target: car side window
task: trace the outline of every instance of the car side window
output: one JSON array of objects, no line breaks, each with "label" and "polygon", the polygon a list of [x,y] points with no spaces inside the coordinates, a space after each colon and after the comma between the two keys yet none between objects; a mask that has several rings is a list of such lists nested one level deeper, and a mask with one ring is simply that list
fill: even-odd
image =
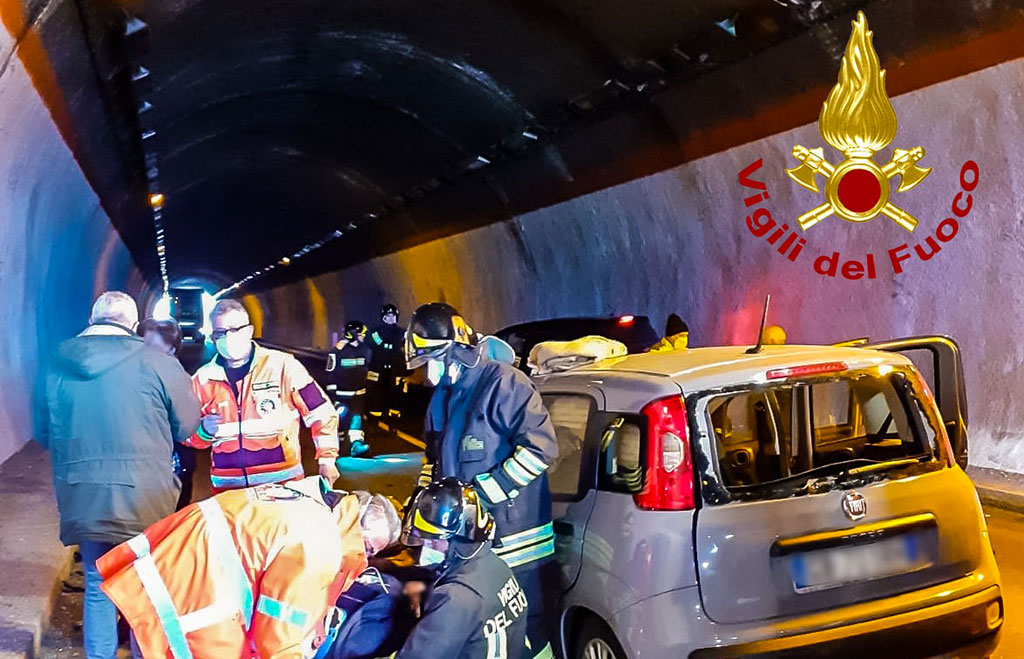
[{"label": "car side window", "polygon": [[558,456],[554,463],[549,466],[548,477],[550,489],[553,495],[577,496],[580,485],[582,457],[588,423],[595,406],[593,399],[585,395],[546,395],[542,397],[554,427],[558,446]]},{"label": "car side window", "polygon": [[643,433],[639,418],[624,415],[616,417],[607,424],[602,435],[598,478],[600,490],[634,494],[642,491],[644,474],[643,451]]}]

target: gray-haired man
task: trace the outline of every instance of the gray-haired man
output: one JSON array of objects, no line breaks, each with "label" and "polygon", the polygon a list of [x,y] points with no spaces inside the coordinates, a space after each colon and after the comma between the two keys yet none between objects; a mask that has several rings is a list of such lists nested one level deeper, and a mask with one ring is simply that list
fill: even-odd
[{"label": "gray-haired man", "polygon": [[65,545],[79,544],[85,569],[84,638],[88,659],[112,659],[117,653],[116,609],[99,588],[101,580],[94,563],[100,556],[174,511],[181,484],[171,469],[172,442],[185,440],[199,425],[199,406],[188,377],[176,358],[149,347],[133,332],[139,318],[135,301],[123,292],[105,292],[94,302],[88,328],[60,345],[46,385],[46,412],[39,439],[51,452],[60,522],[60,538]]}]

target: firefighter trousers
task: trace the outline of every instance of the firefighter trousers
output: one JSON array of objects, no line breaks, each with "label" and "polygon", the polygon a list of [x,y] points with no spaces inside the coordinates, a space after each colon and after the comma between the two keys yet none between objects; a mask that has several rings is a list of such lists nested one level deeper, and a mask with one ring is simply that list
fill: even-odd
[{"label": "firefighter trousers", "polygon": [[552,659],[554,655],[550,640],[556,638],[556,627],[557,609],[560,595],[558,585],[561,581],[560,569],[558,564],[551,556],[543,559],[517,567],[512,570],[514,575],[527,596],[527,638],[530,645],[529,659]]}]

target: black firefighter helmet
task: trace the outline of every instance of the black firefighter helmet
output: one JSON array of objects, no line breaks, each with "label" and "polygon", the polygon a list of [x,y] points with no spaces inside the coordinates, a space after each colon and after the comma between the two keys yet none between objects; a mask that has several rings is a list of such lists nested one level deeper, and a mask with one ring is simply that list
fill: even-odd
[{"label": "black firefighter helmet", "polygon": [[419,368],[432,359],[441,359],[453,348],[475,353],[478,337],[457,310],[446,303],[436,302],[422,305],[414,312],[406,334],[405,351],[406,362],[409,369]]},{"label": "black firefighter helmet", "polygon": [[408,546],[421,546],[424,540],[459,540],[471,543],[479,543],[492,539],[494,531],[494,519],[479,502],[474,488],[453,477],[449,477],[440,481],[434,482],[416,492],[408,506],[403,523],[401,542]]},{"label": "black firefighter helmet", "polygon": [[382,319],[389,314],[393,314],[397,320],[399,316],[399,311],[396,305],[391,303],[387,303],[382,306],[380,314]]},{"label": "black firefighter helmet", "polygon": [[361,340],[364,338],[367,332],[367,328],[365,324],[356,320],[346,322],[344,329],[344,337],[348,340],[353,340],[357,337]]}]

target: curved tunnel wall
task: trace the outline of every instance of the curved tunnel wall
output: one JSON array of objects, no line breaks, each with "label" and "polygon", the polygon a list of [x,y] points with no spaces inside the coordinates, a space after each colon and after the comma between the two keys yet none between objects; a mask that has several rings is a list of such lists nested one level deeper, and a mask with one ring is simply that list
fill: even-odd
[{"label": "curved tunnel wall", "polygon": [[0,399],[0,463],[33,436],[33,395],[40,393],[40,374],[58,342],[80,331],[86,323],[93,298],[101,291],[116,288],[138,295],[145,287],[128,253],[61,136],[22,61],[21,44],[16,44],[6,31],[0,30],[0,60],[6,64],[0,72],[0,194],[0,316],[4,325],[0,337],[0,386],[5,394]]},{"label": "curved tunnel wall", "polygon": [[[815,123],[759,140],[664,172],[493,225],[368,261],[360,265],[260,294],[265,336],[288,345],[319,345],[349,317],[374,321],[380,303],[392,299],[408,315],[417,303],[443,298],[461,309],[478,329],[493,330],[518,321],[577,314],[647,313],[659,329],[668,313],[678,311],[691,326],[691,344],[743,343],[754,340],[764,293],[774,294],[770,321],[784,325],[792,342],[827,342],[867,335],[877,338],[936,332],[953,335],[963,346],[972,424],[972,462],[1024,472],[1024,368],[1024,184],[1019,179],[1024,167],[1021,91],[1024,87],[1024,60],[1016,60],[900,96],[893,101],[901,125],[895,141],[875,159],[884,163],[893,147],[925,146],[933,173],[916,189],[893,195],[892,201],[921,219],[912,235],[882,216],[863,226],[831,217],[801,235],[809,242],[793,263],[748,229],[745,218],[760,206],[792,227],[797,216],[823,202],[823,197],[796,186],[782,171],[796,164],[790,155],[793,145],[824,146]],[[933,237],[960,188],[960,168],[968,159],[978,162],[980,174],[969,215],[958,219],[958,232],[946,243]],[[876,278],[847,279],[816,274],[815,257],[840,252],[840,262],[874,255]],[[764,166],[751,177],[765,183],[770,199],[747,208],[743,198],[759,192],[739,185],[739,171],[760,158]],[[898,255],[912,254],[896,275],[886,252],[906,243]],[[313,322],[312,296],[326,300],[326,321]],[[930,252],[929,236],[942,249],[926,262],[914,253],[915,244]],[[838,154],[826,146],[826,155],[835,165]]]}]

